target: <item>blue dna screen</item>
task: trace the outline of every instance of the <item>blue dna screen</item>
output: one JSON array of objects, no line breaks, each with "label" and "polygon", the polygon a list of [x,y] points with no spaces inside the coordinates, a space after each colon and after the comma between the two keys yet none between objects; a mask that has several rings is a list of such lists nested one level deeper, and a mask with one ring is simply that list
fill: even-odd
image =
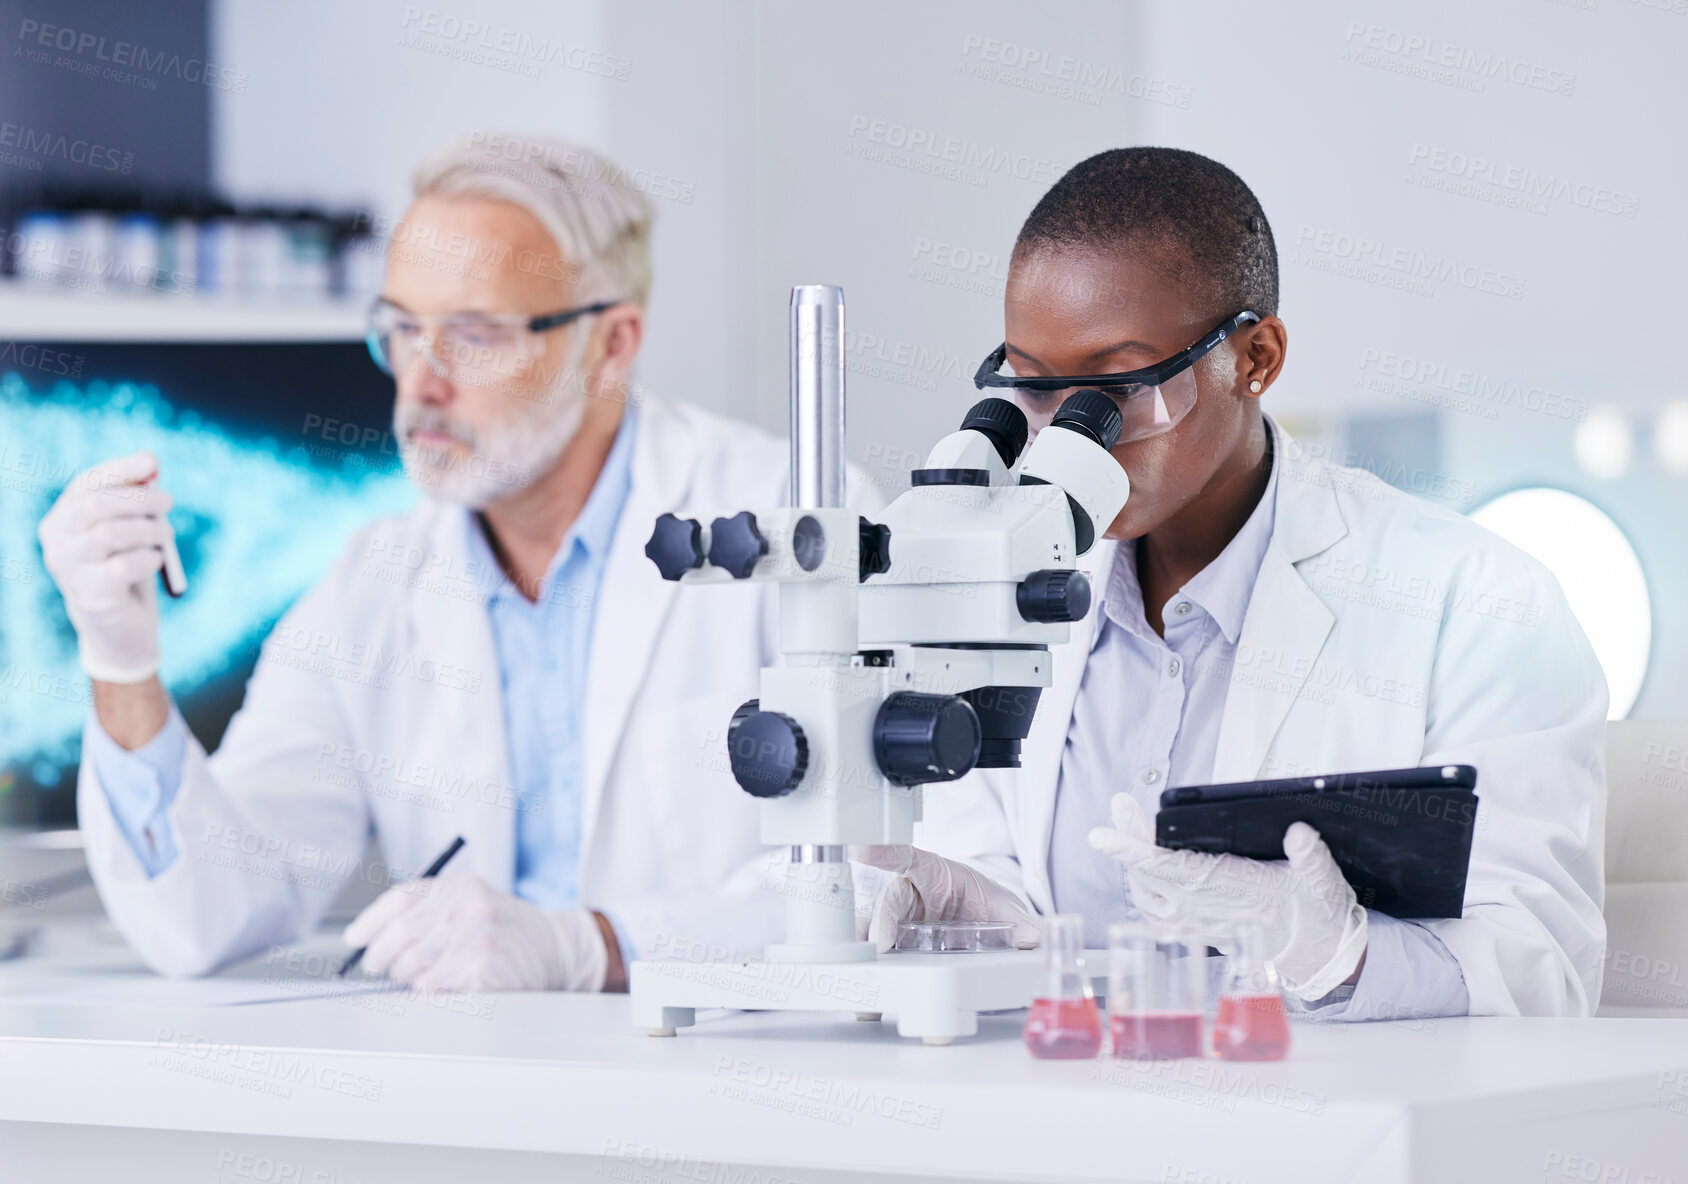
[{"label": "blue dna screen", "polygon": [[74,826],[74,791],[82,731],[90,709],[89,683],[77,664],[75,638],[58,591],[43,565],[36,531],[40,520],[75,474],[101,461],[145,449],[157,456],[189,582],[189,594],[177,601],[161,594],[161,676],[196,735],[211,748],[237,708],[263,639],[290,604],[329,568],[351,533],[378,517],[403,511],[415,501],[391,435],[392,385],[357,342],[48,344],[0,341],[0,826]]}]

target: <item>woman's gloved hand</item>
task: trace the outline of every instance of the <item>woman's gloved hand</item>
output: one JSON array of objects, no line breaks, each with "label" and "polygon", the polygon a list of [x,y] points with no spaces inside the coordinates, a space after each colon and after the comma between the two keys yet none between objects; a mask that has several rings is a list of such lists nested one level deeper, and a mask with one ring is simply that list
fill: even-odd
[{"label": "woman's gloved hand", "polygon": [[1125,862],[1134,901],[1145,916],[1157,922],[1194,928],[1214,939],[1242,922],[1259,923],[1286,991],[1307,1002],[1324,997],[1349,978],[1360,964],[1367,944],[1367,915],[1316,830],[1305,823],[1293,823],[1284,834],[1286,861],[1256,861],[1233,855],[1169,850],[1155,845],[1152,826],[1134,797],[1122,792],[1111,799],[1112,827],[1095,828],[1088,837],[1093,848]]},{"label": "woman's gloved hand", "polygon": [[1038,917],[1010,890],[968,866],[909,845],[852,846],[849,856],[855,861],[893,874],[879,892],[866,916],[857,915],[857,938],[873,941],[880,953],[888,952],[896,943],[898,923],[909,921],[943,922],[986,921],[1014,923],[1014,944],[1023,949],[1035,948],[1041,939]]},{"label": "woman's gloved hand", "polygon": [[367,974],[382,975],[429,990],[490,991],[543,990],[599,991],[604,988],[609,956],[596,915],[585,908],[552,912],[495,889],[473,873],[464,872],[435,878],[414,880],[387,890],[345,929],[343,939],[351,947],[368,947],[361,964]]}]

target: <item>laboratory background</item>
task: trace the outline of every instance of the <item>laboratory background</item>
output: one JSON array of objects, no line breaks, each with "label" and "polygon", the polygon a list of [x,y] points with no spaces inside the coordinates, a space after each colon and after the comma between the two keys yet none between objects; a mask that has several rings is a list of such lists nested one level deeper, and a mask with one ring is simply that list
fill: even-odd
[{"label": "laboratory background", "polygon": [[[1276,234],[1289,357],[1264,407],[1314,454],[1481,521],[1541,560],[1559,580],[1609,682],[1611,721],[1688,721],[1688,385],[1680,359],[1688,155],[1688,6],[1680,0],[1310,0],[1263,6],[1208,0],[857,0],[847,5],[719,0],[157,0],[0,0],[0,539],[0,823],[14,914],[52,927],[99,910],[79,863],[75,782],[90,694],[60,593],[44,567],[36,527],[75,472],[141,447],[160,457],[191,595],[162,603],[162,678],[196,737],[213,748],[238,706],[267,634],[361,526],[414,504],[392,429],[393,380],[371,362],[364,334],[418,160],[458,136],[522,152],[526,137],[565,136],[619,162],[655,208],[652,293],[633,387],[787,433],[787,307],[793,284],[838,284],[846,295],[847,457],[889,501],[974,400],[978,360],[1003,337],[1003,295],[1015,234],[1038,198],[1074,164],[1109,147],[1163,144],[1220,160],[1254,188]],[[205,1135],[205,1179],[311,1179],[308,1153]],[[721,1179],[719,1147],[689,1161],[685,1137],[628,1154],[608,1122],[603,1152],[626,1180]],[[1688,1006],[1688,968],[1661,959],[1607,978],[1608,1001]],[[1378,567],[1348,572],[1353,597],[1440,598],[1409,573]],[[1681,823],[1685,756],[1661,743],[1641,768]],[[1688,1159],[1629,1164],[1615,1135],[1595,1166],[1687,1181]],[[1590,1179],[1571,1144],[1547,1143],[1540,1179]],[[772,1053],[768,1065],[714,1067],[721,1088],[750,1088],[787,1064]],[[1659,1097],[1688,1149],[1688,1088],[1649,1085]],[[1325,1102],[1283,1102],[1267,1117],[1296,1124]],[[1202,1181],[1194,1155],[1152,1178]],[[145,49],[119,67],[108,56],[118,41]],[[832,1179],[795,1170],[758,1179]],[[1562,1057],[1595,1057],[1572,1039]]]},{"label": "laboratory background", "polygon": [[[1107,146],[1160,143],[1210,154],[1249,180],[1275,227],[1292,354],[1267,409],[1324,455],[1490,523],[1550,564],[1602,657],[1616,719],[1688,716],[1688,560],[1679,541],[1688,483],[1688,397],[1670,351],[1688,242],[1676,223],[1688,155],[1672,149],[1686,22],[1666,4],[1545,2],[1433,8],[1312,3],[1244,17],[1221,4],[861,5],[850,18],[809,5],[491,4],[470,15],[409,5],[205,3],[85,10],[111,37],[169,46],[219,67],[197,84],[138,75],[123,90],[23,41],[0,85],[12,121],[0,177],[8,249],[0,295],[10,341],[0,377],[7,512],[0,518],[1,822],[68,827],[84,698],[76,683],[74,640],[34,542],[34,526],[68,476],[109,454],[118,436],[194,461],[177,493],[182,544],[197,596],[166,607],[164,678],[206,740],[219,735],[270,627],[360,525],[407,504],[385,380],[363,354],[364,319],[416,161],[454,135],[560,135],[595,146],[629,169],[657,208],[649,331],[637,383],[784,432],[786,378],[783,306],[794,277],[823,277],[848,293],[849,457],[892,494],[969,400],[981,343],[997,338],[1012,235],[1034,202],[1070,165]],[[1462,47],[1528,64],[1520,81],[1425,67],[1420,24]],[[1395,573],[1372,571],[1354,579],[1388,593]],[[26,3],[5,14],[13,26],[37,18]]]}]

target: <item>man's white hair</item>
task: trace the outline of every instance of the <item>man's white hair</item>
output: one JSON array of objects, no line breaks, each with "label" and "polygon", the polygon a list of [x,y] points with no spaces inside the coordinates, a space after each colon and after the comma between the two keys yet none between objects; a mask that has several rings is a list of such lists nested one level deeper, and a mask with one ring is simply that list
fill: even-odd
[{"label": "man's white hair", "polygon": [[655,213],[649,199],[634,186],[629,171],[588,148],[561,138],[516,136],[475,131],[431,155],[418,166],[411,179],[415,196],[476,196],[509,202],[529,212],[545,227],[556,243],[566,275],[573,273],[576,300],[583,303],[614,299],[645,305],[651,288],[650,227]]}]

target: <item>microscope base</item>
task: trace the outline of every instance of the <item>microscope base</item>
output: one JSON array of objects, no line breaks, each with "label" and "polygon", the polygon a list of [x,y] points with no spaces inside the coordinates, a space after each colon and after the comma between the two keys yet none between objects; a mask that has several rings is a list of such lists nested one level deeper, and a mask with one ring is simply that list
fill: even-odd
[{"label": "microscope base", "polygon": [[867,962],[839,963],[638,961],[629,968],[634,1025],[653,1035],[669,1036],[694,1023],[696,1009],[841,1011],[862,1020],[876,1013],[894,1017],[900,1035],[939,1045],[976,1034],[978,1013],[1026,1007],[1034,1000],[1044,970],[1041,950],[967,953],[892,952]]}]

